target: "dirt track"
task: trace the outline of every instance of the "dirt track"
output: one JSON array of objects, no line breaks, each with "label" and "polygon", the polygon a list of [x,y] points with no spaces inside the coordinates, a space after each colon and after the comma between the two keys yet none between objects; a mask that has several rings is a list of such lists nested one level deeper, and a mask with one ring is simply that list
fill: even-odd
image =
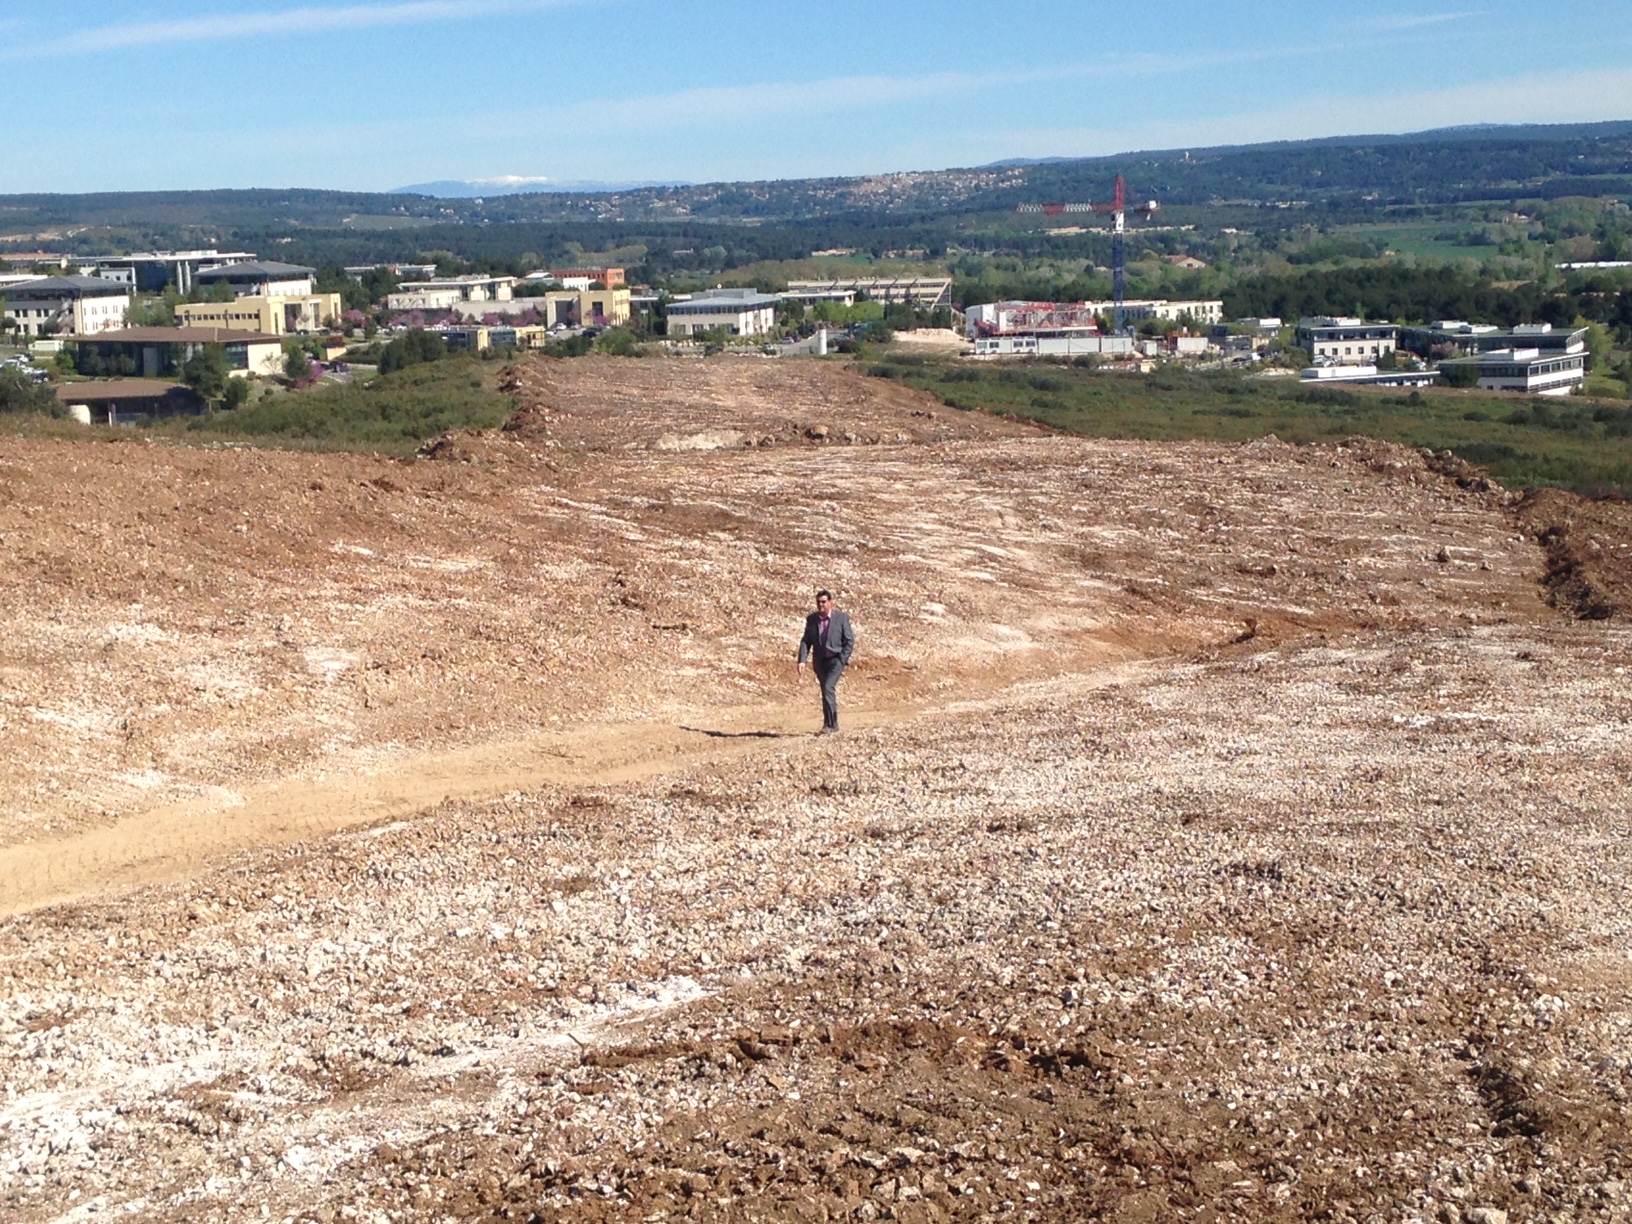
[{"label": "dirt track", "polygon": [[[1545,601],[1549,559],[1500,492],[1464,488],[1400,448],[1116,444],[1067,438],[966,414],[817,363],[586,361],[522,367],[515,429],[442,441],[424,461],[0,441],[1,760],[16,783],[0,801],[1,1037],[16,1052],[0,1107],[0,1216],[80,1220],[123,1202],[132,1219],[284,1218],[787,1217],[1432,1218],[1482,1207],[1527,1220],[1619,1212],[1632,1020],[1622,1005],[1628,634],[1617,622],[1572,623]],[[857,616],[864,652],[844,691],[851,728],[834,751],[809,739],[812,696],[791,681],[791,644],[809,588],[832,584]]]}]

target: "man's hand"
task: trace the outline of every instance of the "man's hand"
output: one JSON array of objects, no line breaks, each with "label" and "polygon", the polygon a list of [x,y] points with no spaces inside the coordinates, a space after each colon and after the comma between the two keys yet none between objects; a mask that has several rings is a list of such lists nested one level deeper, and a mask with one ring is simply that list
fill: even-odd
[{"label": "man's hand", "polygon": [[802,660],[798,662],[797,667],[798,674],[801,678],[806,670],[807,664]]}]

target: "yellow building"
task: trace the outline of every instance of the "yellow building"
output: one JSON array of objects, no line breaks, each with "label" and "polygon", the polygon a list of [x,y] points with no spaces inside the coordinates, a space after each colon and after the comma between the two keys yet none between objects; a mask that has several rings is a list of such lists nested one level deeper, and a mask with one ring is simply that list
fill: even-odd
[{"label": "yellow building", "polygon": [[618,326],[630,321],[630,289],[619,287],[610,289],[551,291],[541,298],[523,299],[535,303],[547,326]]},{"label": "yellow building", "polygon": [[631,316],[631,291],[624,287],[598,290],[558,290],[535,296],[527,296],[495,301],[463,301],[451,306],[450,311],[455,320],[478,324],[486,320],[511,319],[535,311],[547,327],[604,327],[626,324]]},{"label": "yellow building", "polygon": [[175,308],[176,325],[186,327],[214,327],[276,335],[323,330],[329,320],[339,318],[342,312],[341,297],[336,292],[304,295],[246,296],[225,302],[178,303]]}]

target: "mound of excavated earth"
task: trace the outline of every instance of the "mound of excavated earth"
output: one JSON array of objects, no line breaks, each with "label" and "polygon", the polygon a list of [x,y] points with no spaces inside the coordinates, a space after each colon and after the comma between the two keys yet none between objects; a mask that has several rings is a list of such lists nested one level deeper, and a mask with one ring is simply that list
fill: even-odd
[{"label": "mound of excavated earth", "polygon": [[[821,362],[583,360],[518,364],[505,379],[520,408],[506,430],[439,438],[417,459],[0,439],[0,908],[0,1218],[10,1221],[667,1219],[1584,1220],[1627,1216],[1632,950],[1625,897],[1632,634],[1616,616],[1617,510],[1519,499],[1414,452],[1367,442],[1319,448],[1094,442],[982,417]],[[794,640],[818,584],[854,614],[861,646],[841,689],[846,731],[820,740],[814,686],[793,676]],[[1609,595],[1590,608],[1563,587],[1580,575]]]}]

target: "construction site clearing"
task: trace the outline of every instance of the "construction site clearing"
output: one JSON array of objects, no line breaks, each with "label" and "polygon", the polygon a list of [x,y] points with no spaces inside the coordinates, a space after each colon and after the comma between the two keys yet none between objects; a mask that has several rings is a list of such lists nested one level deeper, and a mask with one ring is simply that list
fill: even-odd
[{"label": "construction site clearing", "polygon": [[[518,410],[504,430],[438,437],[415,458],[4,436],[0,456],[0,1218],[9,1222],[1010,1219],[1549,1222],[1632,1219],[1628,1103],[1632,1080],[1632,907],[1628,903],[1632,537],[1626,504],[1507,491],[1453,459],[1360,439],[1335,445],[1103,442],[982,415],[825,363],[589,359],[523,361],[503,375]],[[853,615],[860,645],[840,689],[843,733],[820,739],[816,685],[794,675],[796,639],[818,585]]]}]

